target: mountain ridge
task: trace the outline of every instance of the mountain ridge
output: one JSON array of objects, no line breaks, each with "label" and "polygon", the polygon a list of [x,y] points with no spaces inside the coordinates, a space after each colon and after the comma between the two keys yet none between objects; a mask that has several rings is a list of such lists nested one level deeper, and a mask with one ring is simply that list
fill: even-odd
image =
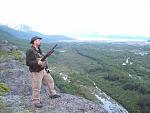
[{"label": "mountain ridge", "polygon": [[[14,26],[16,27],[11,27],[8,25],[6,25],[0,24],[0,27],[3,27],[4,30],[7,31],[15,36],[19,38],[28,39],[28,40],[32,37],[36,35],[41,37],[45,39],[44,42],[57,41],[114,41],[112,42],[118,41],[116,42],[121,41],[119,42],[126,41],[148,41],[150,38],[150,37],[146,36],[138,35],[119,34],[101,34],[97,32],[91,32],[78,34],[71,36],[67,36],[59,34],[53,35],[46,35],[40,32],[34,30],[30,27],[27,25],[22,24],[18,25]],[[20,33],[15,33],[13,32],[17,31]],[[16,31],[11,31],[14,30]],[[8,29],[9,28],[11,29]]]},{"label": "mountain ridge", "polygon": [[44,39],[43,42],[54,42],[61,41],[74,40],[74,38],[62,35],[45,35],[39,32],[31,30],[33,29],[29,27],[30,26],[24,25],[16,26],[14,29],[4,25],[0,25],[0,30],[2,30],[11,34],[15,37],[19,38],[20,39],[24,39],[29,40],[34,36],[38,36]]}]

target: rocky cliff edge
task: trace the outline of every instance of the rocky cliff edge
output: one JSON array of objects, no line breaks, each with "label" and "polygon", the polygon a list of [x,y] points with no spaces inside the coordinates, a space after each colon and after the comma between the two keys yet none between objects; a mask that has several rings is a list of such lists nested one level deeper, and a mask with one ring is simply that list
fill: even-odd
[{"label": "rocky cliff edge", "polygon": [[[101,107],[102,106],[91,101],[85,99],[81,97],[68,94],[60,93],[61,97],[61,98],[54,99],[50,99],[47,94],[46,86],[42,85],[41,95],[41,99],[44,106],[40,109],[34,107],[31,100],[32,100],[31,93],[31,76],[27,66],[25,64],[25,55],[23,52],[19,51],[17,47],[11,44],[7,41],[2,41],[0,44],[0,83],[3,83],[10,89],[8,93],[6,93],[3,95],[0,93],[1,94],[0,99],[0,113],[107,113],[107,111]],[[2,91],[0,88],[0,92]]]}]

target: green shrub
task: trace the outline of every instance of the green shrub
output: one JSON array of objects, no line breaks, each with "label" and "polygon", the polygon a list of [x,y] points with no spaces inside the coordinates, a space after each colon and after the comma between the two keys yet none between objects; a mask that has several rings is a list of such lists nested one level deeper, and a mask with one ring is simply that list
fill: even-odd
[{"label": "green shrub", "polygon": [[123,75],[111,74],[107,74],[109,75],[104,76],[104,79],[110,81],[117,81],[123,83],[127,81],[128,79],[129,78]]},{"label": "green shrub", "polygon": [[140,99],[139,104],[141,108],[143,113],[149,113],[150,111],[150,95],[144,95],[146,96],[142,96],[144,97]]},{"label": "green shrub", "polygon": [[137,91],[143,94],[145,94],[147,92],[145,87],[142,85],[138,83],[129,82],[131,83],[127,83],[122,87],[126,90],[132,90]]}]

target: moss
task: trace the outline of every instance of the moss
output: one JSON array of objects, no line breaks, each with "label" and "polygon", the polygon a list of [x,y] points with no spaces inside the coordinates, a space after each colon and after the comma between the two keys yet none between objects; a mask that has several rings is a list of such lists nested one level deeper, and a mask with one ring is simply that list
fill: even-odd
[{"label": "moss", "polygon": [[7,70],[11,75],[13,73],[13,69],[8,68]]},{"label": "moss", "polygon": [[7,107],[7,103],[0,99],[0,112],[3,113],[11,113],[11,112],[10,108]]},{"label": "moss", "polygon": [[4,51],[0,51],[0,58],[7,59],[9,55],[9,53]]},{"label": "moss", "polygon": [[0,72],[3,70],[0,66]]},{"label": "moss", "polygon": [[30,113],[30,111],[29,110],[26,110],[17,112],[15,113]]},{"label": "moss", "polygon": [[58,113],[54,111],[50,112],[48,113]]},{"label": "moss", "polygon": [[5,51],[0,51],[0,58],[4,59],[4,60],[9,58],[7,57],[11,57],[10,56],[14,58],[16,60],[22,61],[22,55],[19,51],[15,50],[11,52],[10,53]]},{"label": "moss", "polygon": [[10,92],[10,88],[5,85],[4,83],[0,83],[0,96],[1,96],[9,92]]},{"label": "moss", "polygon": [[18,51],[14,50],[12,53],[12,55],[15,59],[16,60],[22,61],[21,53]]}]

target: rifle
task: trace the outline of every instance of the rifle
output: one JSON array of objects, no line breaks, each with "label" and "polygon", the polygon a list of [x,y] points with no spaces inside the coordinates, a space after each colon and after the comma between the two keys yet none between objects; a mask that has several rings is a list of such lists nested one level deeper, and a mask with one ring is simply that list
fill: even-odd
[{"label": "rifle", "polygon": [[41,60],[42,61],[43,61],[48,57],[54,52],[54,50],[58,44],[54,44],[56,45],[49,51],[48,52]]}]

